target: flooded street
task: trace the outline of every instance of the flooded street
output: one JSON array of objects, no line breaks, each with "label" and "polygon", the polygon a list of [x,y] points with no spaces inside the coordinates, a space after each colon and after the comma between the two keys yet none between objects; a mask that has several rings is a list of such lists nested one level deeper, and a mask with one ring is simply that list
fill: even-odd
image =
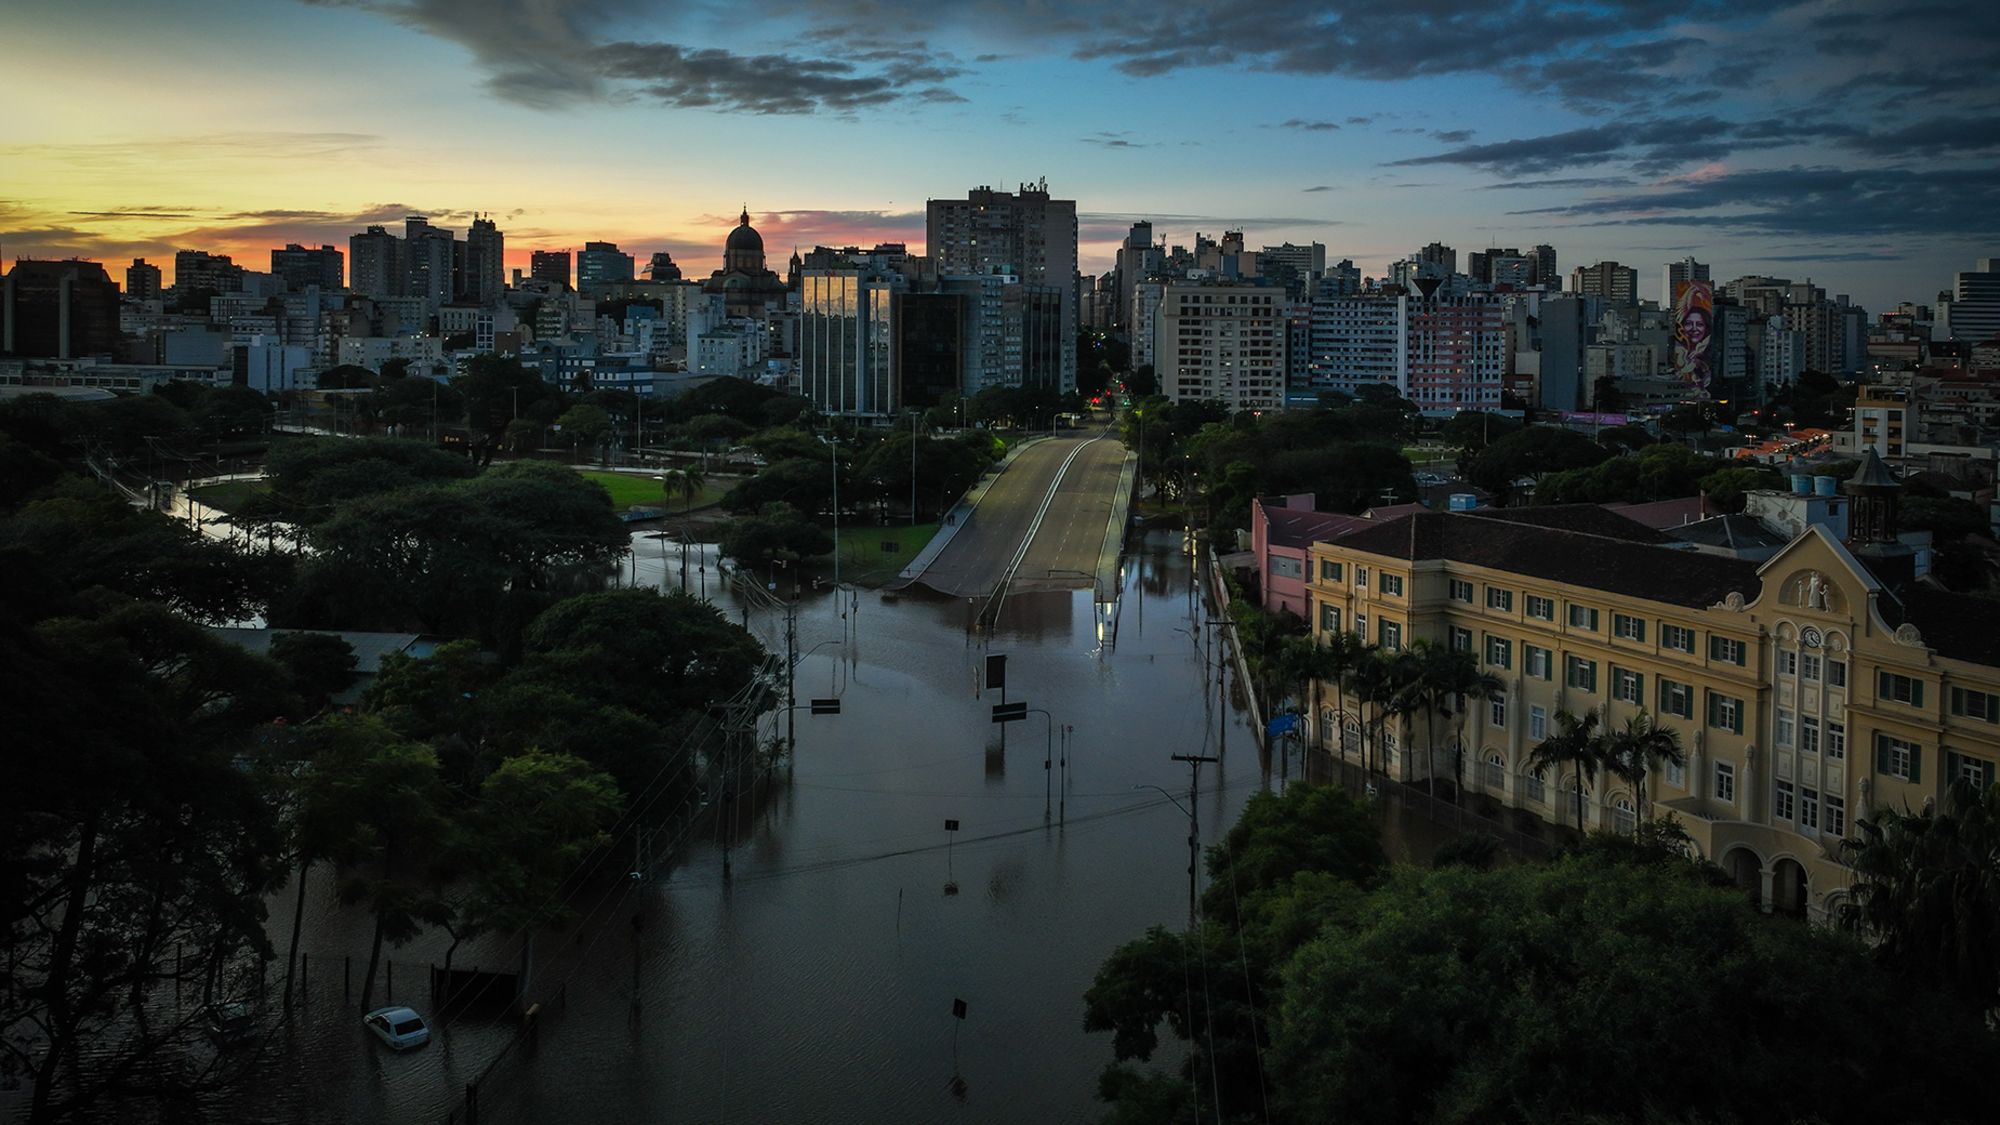
[{"label": "flooded street", "polygon": [[[1110,1037],[1082,1032],[1082,994],[1105,955],[1149,926],[1187,923],[1187,816],[1152,785],[1185,799],[1190,773],[1171,754],[1218,754],[1213,677],[1196,645],[1189,565],[1178,532],[1153,532],[1125,555],[1120,607],[1101,615],[1089,591],[1011,597],[990,645],[967,637],[967,603],[925,593],[862,592],[844,608],[829,593],[808,594],[798,613],[798,697],[839,696],[839,716],[798,715],[798,753],[738,826],[724,877],[724,841],[708,827],[643,879],[605,880],[578,904],[587,917],[539,943],[536,995],[552,1008],[537,1041],[507,1057],[480,1086],[480,1121],[1095,1121],[1097,1072],[1111,1059]],[[504,1022],[459,1018],[427,1049],[402,1057],[373,1050],[340,1000],[341,964],[322,964],[326,946],[354,949],[357,987],[366,951],[366,920],[334,906],[323,870],[308,898],[314,1008],[279,1082],[259,1081],[281,1119],[435,1121],[462,1107],[463,1089],[508,1038]],[[1226,830],[1251,792],[1278,784],[1275,765],[1261,761],[1244,715],[1229,710],[1219,766],[1204,767],[1198,810],[1204,845]],[[998,693],[976,694],[977,671],[989,651],[1009,655],[1008,697],[1035,710],[1008,728],[1004,752],[989,715]],[[639,535],[624,580],[679,585],[679,548]],[[443,942],[427,937],[399,952],[397,1000],[422,1002],[421,965],[439,959]],[[1439,831],[1401,819],[1384,834],[1393,853],[1429,849]],[[704,561],[710,597],[738,622],[741,608],[717,589],[712,555],[689,554],[689,587],[698,594]],[[1045,772],[1045,711],[1057,732],[1073,726],[1067,763]],[[749,628],[782,653],[783,614],[753,609]],[[510,954],[467,944],[458,962],[505,969]],[[273,904],[274,930],[289,927],[290,889]],[[954,1028],[953,1000],[966,1001],[966,1018]]]}]

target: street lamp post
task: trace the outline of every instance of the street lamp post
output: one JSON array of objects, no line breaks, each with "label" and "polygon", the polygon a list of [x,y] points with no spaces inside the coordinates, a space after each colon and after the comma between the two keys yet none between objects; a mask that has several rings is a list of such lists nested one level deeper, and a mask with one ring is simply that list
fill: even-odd
[{"label": "street lamp post", "polygon": [[1045,820],[1049,813],[1052,801],[1052,786],[1051,781],[1054,760],[1053,745],[1053,732],[1054,726],[1051,714],[1046,709],[1030,708],[1028,713],[1041,715],[1045,721]]},{"label": "street lamp post", "polygon": [[837,434],[830,437],[820,436],[819,441],[829,446],[832,484],[832,502],[833,514],[834,566],[833,583],[836,595],[840,587],[839,499],[838,494],[838,459],[837,450],[839,439]]}]

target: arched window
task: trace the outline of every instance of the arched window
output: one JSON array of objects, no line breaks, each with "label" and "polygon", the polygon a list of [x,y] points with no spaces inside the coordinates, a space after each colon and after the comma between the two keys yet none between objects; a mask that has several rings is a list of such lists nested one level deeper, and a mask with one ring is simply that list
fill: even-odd
[{"label": "arched window", "polygon": [[1613,815],[1613,823],[1614,831],[1623,835],[1633,835],[1636,831],[1636,815],[1631,801],[1623,796],[1614,800]]},{"label": "arched window", "polygon": [[1504,793],[1504,784],[1506,773],[1504,758],[1497,751],[1487,753],[1484,765],[1484,780],[1487,788],[1495,794]]},{"label": "arched window", "polygon": [[1521,775],[1521,791],[1528,800],[1537,803],[1546,803],[1547,799],[1546,786],[1542,777],[1529,770]]}]

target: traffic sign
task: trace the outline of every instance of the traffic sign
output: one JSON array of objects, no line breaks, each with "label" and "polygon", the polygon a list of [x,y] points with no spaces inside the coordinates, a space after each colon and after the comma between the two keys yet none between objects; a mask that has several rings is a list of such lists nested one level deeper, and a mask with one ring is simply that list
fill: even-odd
[{"label": "traffic sign", "polygon": [[1028,706],[1025,701],[993,705],[991,721],[996,724],[1025,720],[1028,712]]},{"label": "traffic sign", "polygon": [[1007,656],[1003,654],[988,654],[985,659],[985,688],[989,690],[996,689],[1004,689],[1006,685]]},{"label": "traffic sign", "polygon": [[810,713],[814,715],[836,715],[841,713],[841,699],[837,698],[816,698],[811,700],[810,707]]}]

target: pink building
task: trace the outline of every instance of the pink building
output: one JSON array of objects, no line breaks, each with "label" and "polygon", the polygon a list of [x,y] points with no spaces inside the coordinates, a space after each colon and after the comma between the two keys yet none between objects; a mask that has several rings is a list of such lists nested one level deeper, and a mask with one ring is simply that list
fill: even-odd
[{"label": "pink building", "polygon": [[1257,498],[1252,505],[1252,552],[1256,561],[1264,609],[1274,613],[1284,609],[1304,620],[1310,620],[1310,599],[1306,589],[1310,546],[1313,542],[1331,540],[1359,527],[1373,526],[1365,517],[1314,511],[1315,494],[1304,494]]}]

